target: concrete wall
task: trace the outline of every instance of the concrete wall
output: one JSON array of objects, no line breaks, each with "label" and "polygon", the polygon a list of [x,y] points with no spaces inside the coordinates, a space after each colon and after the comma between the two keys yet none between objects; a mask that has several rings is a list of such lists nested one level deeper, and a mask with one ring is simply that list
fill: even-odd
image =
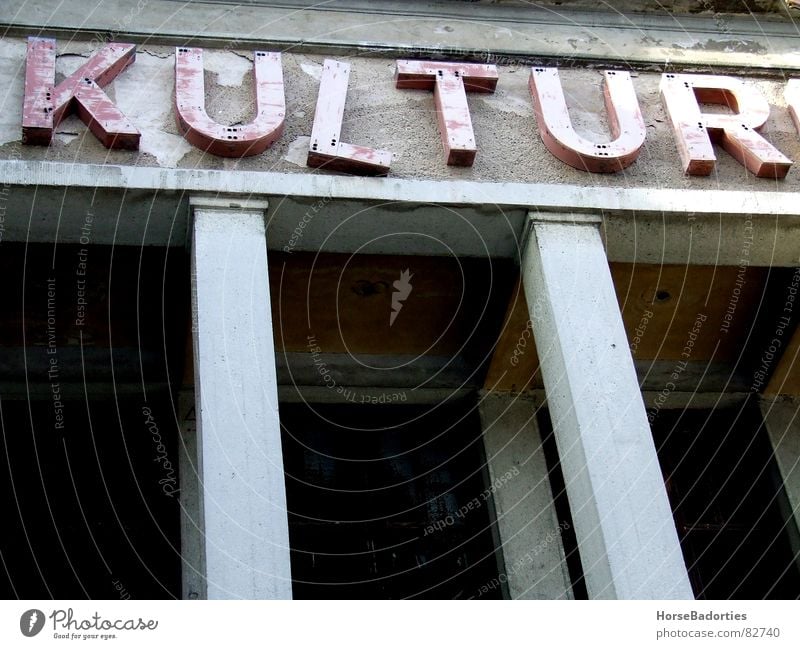
[{"label": "concrete wall", "polygon": [[[468,96],[479,152],[473,168],[452,168],[445,166],[434,110],[433,92],[418,90],[397,90],[393,83],[394,59],[353,58],[342,140],[388,150],[395,154],[390,177],[399,178],[556,183],[606,187],[664,187],[706,189],[746,189],[794,191],[800,181],[800,171],[792,168],[786,180],[778,182],[754,178],[724,152],[720,152],[716,175],[704,178],[683,176],[676,145],[658,94],[659,73],[635,72],[634,84],[648,129],[648,138],[638,161],[620,174],[600,175],[575,170],[550,155],[538,136],[528,85],[529,69],[526,65],[499,66],[500,78],[496,94]],[[20,145],[25,52],[24,38],[0,39],[0,84],[5,89],[0,98],[0,159],[46,160],[165,167],[309,173],[305,160],[324,56],[284,53],[283,60],[287,107],[286,131],[279,141],[261,155],[245,159],[226,159],[204,154],[179,136],[174,113],[174,49],[166,46],[139,46],[136,62],[110,85],[107,93],[142,132],[140,152],[107,151],[75,116],[64,120],[50,148]],[[205,50],[207,110],[222,123],[248,122],[253,108],[250,51]],[[561,75],[576,130],[602,141],[608,140],[599,69],[563,69]],[[789,158],[800,161],[800,141],[785,106],[782,81],[751,79],[774,107],[764,133]],[[68,75],[85,62],[93,47],[90,42],[59,40],[58,75]]]},{"label": "concrete wall", "polygon": [[[776,460],[788,498],[791,515],[800,529],[800,399],[789,397],[777,397],[773,399],[765,399],[761,404],[761,410]],[[797,530],[790,530],[793,541],[797,544],[799,540]],[[795,551],[800,551],[800,547],[794,547]]]}]

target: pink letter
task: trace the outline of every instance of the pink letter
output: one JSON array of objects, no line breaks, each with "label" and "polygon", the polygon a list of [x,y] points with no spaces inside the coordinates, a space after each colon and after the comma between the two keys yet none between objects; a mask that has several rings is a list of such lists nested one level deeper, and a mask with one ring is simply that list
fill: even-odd
[{"label": "pink letter", "polygon": [[140,133],[108,98],[101,88],[109,83],[135,60],[135,46],[130,44],[109,43],[60,84],[55,87],[55,40],[29,37],[27,47],[26,70],[22,123],[23,144],[50,144],[55,127],[69,114],[76,113],[102,143],[108,148],[139,149]]},{"label": "pink letter", "polygon": [[176,51],[176,114],[179,126],[187,140],[199,148],[212,154],[227,157],[242,157],[260,154],[279,138],[283,131],[285,116],[285,102],[281,58],[279,53],[254,51],[256,118],[246,125],[224,126],[209,117],[205,109],[205,92],[202,48],[178,47]]},{"label": "pink letter", "polygon": [[497,69],[494,65],[397,60],[396,72],[396,87],[411,89],[433,89],[440,131],[448,165],[469,166],[473,164],[477,150],[465,90],[491,93],[495,90],[498,79]]},{"label": "pink letter", "polygon": [[630,76],[627,72],[615,71],[604,71],[604,95],[613,141],[603,144],[595,144],[577,134],[572,125],[557,68],[532,68],[529,84],[539,131],[545,145],[550,152],[564,162],[576,168],[593,172],[616,172],[632,164],[638,156],[646,136],[646,129]]},{"label": "pink letter", "polygon": [[340,136],[350,71],[350,64],[326,59],[324,63],[314,120],[307,162],[307,166],[367,175],[388,175],[392,153],[361,146],[349,144],[340,141]]},{"label": "pink letter", "polygon": [[[661,95],[677,139],[679,152],[685,172],[691,175],[708,175],[712,172],[716,158],[711,141],[719,144],[733,157],[758,177],[785,178],[792,162],[756,132],[766,123],[770,111],[769,104],[757,90],[732,77],[724,76],[677,74],[663,74],[660,86]],[[699,102],[727,105],[735,114],[722,114],[702,113]]]}]

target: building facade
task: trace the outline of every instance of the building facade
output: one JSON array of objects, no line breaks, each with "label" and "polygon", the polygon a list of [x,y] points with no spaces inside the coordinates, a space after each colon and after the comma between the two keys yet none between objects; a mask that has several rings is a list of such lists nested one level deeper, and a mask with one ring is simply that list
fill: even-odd
[{"label": "building facade", "polygon": [[465,598],[594,599],[791,598],[800,597],[800,451],[797,290],[800,285],[800,210],[796,195],[800,149],[800,59],[794,9],[781,2],[677,2],[673,14],[633,1],[618,13],[599,3],[371,3],[108,1],[52,7],[43,2],[10,3],[0,42],[0,260],[5,276],[0,346],[0,415],[4,445],[2,504],[9,531],[0,542],[6,598]]}]

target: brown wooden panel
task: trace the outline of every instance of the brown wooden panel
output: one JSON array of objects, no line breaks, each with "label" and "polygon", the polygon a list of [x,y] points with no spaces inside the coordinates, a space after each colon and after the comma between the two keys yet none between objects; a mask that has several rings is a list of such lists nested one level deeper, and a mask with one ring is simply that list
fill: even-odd
[{"label": "brown wooden panel", "polygon": [[[328,353],[399,355],[420,354],[455,356],[467,353],[488,354],[495,341],[487,333],[493,320],[494,334],[499,326],[499,311],[505,303],[508,289],[508,272],[500,271],[484,259],[457,259],[438,257],[293,253],[270,253],[270,283],[276,347],[279,351],[304,352],[315,346]],[[406,270],[410,274],[408,295],[402,300],[401,277]]]},{"label": "brown wooden panel", "polygon": [[[632,354],[638,359],[705,361],[733,361],[740,355],[744,340],[753,324],[765,286],[768,269],[752,267],[652,265],[613,263],[611,269],[629,340],[635,348]],[[694,340],[690,336],[694,329],[699,329]],[[641,333],[636,342],[638,328]]]},{"label": "brown wooden panel", "polygon": [[507,309],[500,336],[484,384],[485,389],[493,391],[508,391],[519,392],[542,386],[541,377],[538,371],[538,358],[533,337],[526,299],[518,278]]},{"label": "brown wooden panel", "polygon": [[[634,359],[642,360],[704,362],[722,363],[735,361],[740,355],[757,313],[761,297],[765,290],[768,269],[755,267],[665,266],[618,263],[612,263],[610,267]],[[512,391],[541,386],[536,353],[532,338],[525,333],[528,323],[528,309],[524,294],[517,286],[512,295],[503,329],[484,385],[486,389]],[[518,364],[512,363],[516,353]]]}]

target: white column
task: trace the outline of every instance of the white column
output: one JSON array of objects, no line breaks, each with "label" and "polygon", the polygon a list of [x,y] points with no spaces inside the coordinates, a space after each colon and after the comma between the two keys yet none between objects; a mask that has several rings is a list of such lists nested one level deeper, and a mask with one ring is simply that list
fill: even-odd
[{"label": "white column", "polygon": [[265,201],[192,198],[192,313],[197,423],[197,471],[200,483],[203,562],[207,599],[291,599],[291,585],[287,513],[278,410],[277,385],[270,304],[265,227]]},{"label": "white column", "polygon": [[179,458],[180,491],[179,498],[181,514],[180,521],[182,572],[182,598],[191,600],[207,598],[204,562],[203,539],[200,484],[197,468],[197,447],[195,393],[192,388],[182,388],[178,396],[178,418],[180,431]]},{"label": "white column", "polygon": [[536,402],[518,395],[489,393],[481,398],[480,408],[484,445],[504,564],[503,572],[511,599],[573,599],[572,590],[560,535],[568,523],[557,518],[540,435],[536,420]]},{"label": "white column", "polygon": [[689,599],[693,597],[629,348],[599,229],[599,218],[580,215],[553,215],[531,214],[532,224],[524,253],[522,275],[546,392],[590,598],[627,599]]},{"label": "white column", "polygon": [[761,401],[760,408],[766,429],[773,449],[774,455],[787,497],[789,510],[786,518],[793,517],[796,524],[796,529],[787,526],[794,553],[800,551],[800,539],[798,533],[800,529],[800,405],[795,398],[784,396],[766,397]]}]

